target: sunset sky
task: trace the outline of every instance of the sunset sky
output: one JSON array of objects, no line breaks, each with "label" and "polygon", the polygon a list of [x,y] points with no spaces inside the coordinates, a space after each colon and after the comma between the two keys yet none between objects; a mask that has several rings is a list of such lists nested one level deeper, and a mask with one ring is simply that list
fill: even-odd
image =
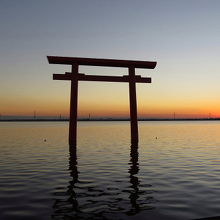
[{"label": "sunset sky", "polygon": [[[46,56],[65,56],[157,61],[157,67],[152,70],[137,69],[136,74],[152,77],[152,84],[137,84],[138,116],[179,114],[220,116],[220,0],[88,0],[22,0],[16,1],[0,0],[0,115],[33,115],[34,110],[39,115],[69,115],[69,104],[70,82],[66,81],[52,81],[52,73],[63,73],[70,70],[70,66],[54,65],[48,64]],[[89,115],[96,116],[105,116],[116,117],[129,115],[128,83],[79,82],[79,117],[85,117]],[[80,72],[91,74],[114,75],[127,75],[127,69],[121,68],[80,67]]]}]

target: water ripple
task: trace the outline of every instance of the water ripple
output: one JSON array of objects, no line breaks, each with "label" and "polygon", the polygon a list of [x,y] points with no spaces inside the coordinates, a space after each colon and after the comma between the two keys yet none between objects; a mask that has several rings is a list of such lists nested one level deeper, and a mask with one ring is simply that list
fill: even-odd
[{"label": "water ripple", "polygon": [[[0,219],[125,219],[194,219],[220,215],[219,207],[220,199],[220,161],[220,138],[219,134],[220,122],[146,122],[140,123],[140,146],[129,146],[129,124],[125,122],[106,123],[102,122],[79,123],[79,143],[77,149],[69,151],[67,142],[68,123],[50,123],[15,123],[4,125],[0,123]],[[43,142],[46,137],[47,142]]]}]

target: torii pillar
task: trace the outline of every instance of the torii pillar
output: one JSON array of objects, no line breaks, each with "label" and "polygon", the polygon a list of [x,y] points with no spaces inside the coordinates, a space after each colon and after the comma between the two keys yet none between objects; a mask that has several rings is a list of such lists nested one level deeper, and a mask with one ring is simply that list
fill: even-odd
[{"label": "torii pillar", "polygon": [[[72,66],[72,71],[64,74],[53,74],[53,79],[58,80],[71,80],[70,107],[70,111],[69,134],[69,142],[70,146],[76,146],[77,142],[77,115],[78,93],[78,81],[93,81],[116,82],[125,82],[129,83],[130,110],[130,117],[131,139],[131,144],[136,145],[138,144],[138,129],[137,112],[136,89],[136,83],[151,83],[151,78],[147,77],[142,77],[139,75],[135,75],[135,68],[154,69],[156,65],[156,62],[144,61],[125,60],[105,59],[87,58],[71,57],[67,57],[47,56],[49,64],[64,64]],[[128,68],[128,75],[122,76],[110,76],[90,75],[86,75],[78,72],[79,65],[99,66],[118,67],[124,67]]]},{"label": "torii pillar", "polygon": [[[76,77],[71,80],[71,84],[70,101],[70,113],[69,130],[69,145],[77,146],[76,145],[77,141],[77,118],[78,100],[78,81],[77,77]],[[73,66],[72,64],[72,74],[78,74],[78,64],[74,64]]]}]

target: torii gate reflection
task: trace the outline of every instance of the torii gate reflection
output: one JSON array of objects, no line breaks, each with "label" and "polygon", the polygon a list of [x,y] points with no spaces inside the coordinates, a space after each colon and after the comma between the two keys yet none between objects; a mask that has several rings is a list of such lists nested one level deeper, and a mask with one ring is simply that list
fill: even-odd
[{"label": "torii gate reflection", "polygon": [[[131,139],[131,144],[138,145],[138,131],[137,112],[136,89],[136,83],[151,83],[151,78],[147,77],[142,77],[139,75],[135,75],[135,68],[150,69],[154,69],[156,65],[156,62],[144,61],[125,60],[105,59],[89,58],[69,57],[47,56],[49,64],[64,64],[72,66],[72,71],[64,74],[53,74],[53,80],[71,80],[70,106],[70,111],[69,134],[69,146],[76,146],[77,142],[77,114],[78,92],[78,81],[93,81],[116,82],[129,82],[130,111],[130,117]],[[79,65],[97,66],[116,67],[121,67],[128,68],[128,75],[120,76],[110,76],[90,75],[86,75],[78,72],[79,69]]]}]

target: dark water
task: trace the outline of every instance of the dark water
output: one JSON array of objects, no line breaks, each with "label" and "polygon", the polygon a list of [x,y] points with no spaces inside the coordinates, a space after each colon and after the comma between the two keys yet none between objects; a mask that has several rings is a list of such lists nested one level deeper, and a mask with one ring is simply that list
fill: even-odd
[{"label": "dark water", "polygon": [[68,128],[68,123],[62,122],[0,122],[0,219],[112,219],[193,219],[220,215],[220,122],[139,122],[140,142],[138,147],[130,147],[129,122],[79,122],[78,143],[77,151],[70,152],[67,142]]}]

